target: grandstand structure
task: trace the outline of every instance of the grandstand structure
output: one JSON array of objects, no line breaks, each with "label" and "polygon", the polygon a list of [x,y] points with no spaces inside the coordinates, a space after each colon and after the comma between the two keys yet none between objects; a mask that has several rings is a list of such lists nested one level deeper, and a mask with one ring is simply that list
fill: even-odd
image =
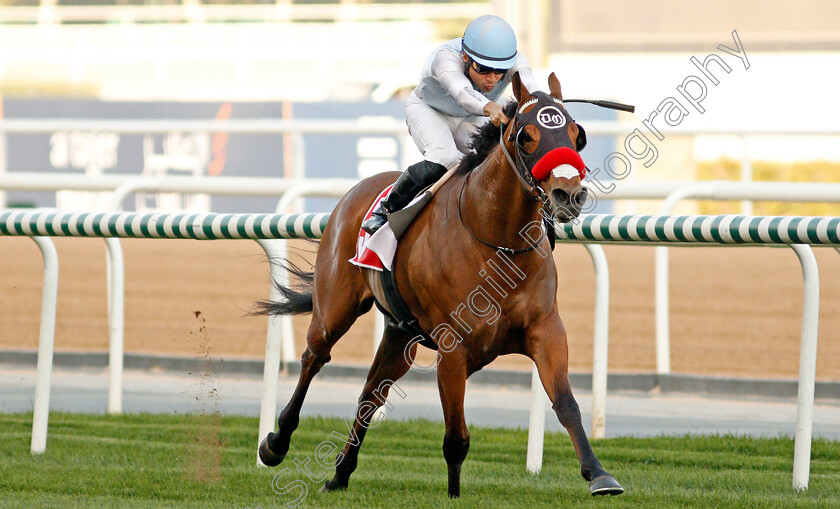
[{"label": "grandstand structure", "polygon": [[8,95],[76,95],[125,100],[289,100],[294,101],[353,100],[367,99],[379,87],[396,90],[414,80],[426,56],[443,40],[455,36],[471,18],[494,9],[489,2],[445,2],[425,3],[349,2],[304,3],[288,1],[221,4],[191,0],[180,2],[74,2],[74,6],[54,0],[39,2],[7,2],[0,9],[0,47],[15,49],[0,53],[0,84]]},{"label": "grandstand structure", "polygon": [[840,11],[832,0],[777,3],[771,9],[761,0],[665,2],[646,0],[591,2],[572,0],[397,1],[351,0],[257,0],[240,2],[207,0],[0,0],[0,93],[8,95],[70,95],[117,99],[160,100],[287,100],[300,101],[382,99],[412,85],[425,58],[438,43],[459,35],[468,20],[487,11],[508,18],[519,35],[521,48],[537,70],[546,67],[552,54],[597,53],[708,51],[716,47],[722,35],[737,29],[752,51],[832,51],[840,49]]}]

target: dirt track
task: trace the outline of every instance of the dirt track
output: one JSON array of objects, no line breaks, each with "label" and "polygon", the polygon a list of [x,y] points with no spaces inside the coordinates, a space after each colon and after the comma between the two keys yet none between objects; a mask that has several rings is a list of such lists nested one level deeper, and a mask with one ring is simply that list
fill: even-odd
[{"label": "dirt track", "polygon": [[[802,300],[801,272],[796,256],[789,248],[671,248],[671,298],[672,370],[676,373],[775,378],[797,378]],[[252,302],[268,296],[268,265],[260,248],[252,241],[122,240],[126,266],[125,323],[125,351],[190,356],[263,358],[265,348],[265,318],[244,317]],[[655,366],[654,300],[653,286],[654,252],[652,247],[607,246],[611,282],[609,371],[614,372],[652,372]],[[58,351],[76,350],[107,351],[105,251],[102,239],[55,239],[60,261],[59,296],[55,346]],[[37,349],[42,277],[41,253],[29,238],[0,238],[0,349]],[[591,371],[594,282],[592,265],[583,246],[559,246],[554,255],[561,270],[559,305],[569,336],[571,371]],[[840,380],[840,286],[836,283],[840,268],[840,257],[834,250],[817,249],[821,280],[820,342],[816,377],[821,380]],[[333,350],[333,362],[367,364],[372,358],[372,314],[362,317]],[[490,366],[529,369],[528,359],[506,355]],[[308,317],[295,318],[297,354],[302,350]]]}]

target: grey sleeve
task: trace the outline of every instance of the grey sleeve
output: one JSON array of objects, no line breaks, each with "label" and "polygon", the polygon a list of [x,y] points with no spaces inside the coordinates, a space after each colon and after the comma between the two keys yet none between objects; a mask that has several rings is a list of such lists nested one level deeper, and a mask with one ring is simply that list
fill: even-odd
[{"label": "grey sleeve", "polygon": [[432,62],[431,71],[433,77],[440,83],[443,88],[457,103],[463,109],[470,114],[478,116],[484,116],[484,107],[490,100],[474,88],[471,82],[464,73],[464,65],[459,55],[454,52],[445,50],[439,52]]}]

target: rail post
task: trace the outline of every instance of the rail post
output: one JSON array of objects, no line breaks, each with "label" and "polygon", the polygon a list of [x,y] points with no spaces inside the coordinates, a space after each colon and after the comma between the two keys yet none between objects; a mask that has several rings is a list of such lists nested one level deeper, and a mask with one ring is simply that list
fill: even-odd
[{"label": "rail post", "polygon": [[808,489],[809,479],[815,382],[818,335],[819,305],[819,275],[817,263],[811,248],[806,245],[792,244],[791,246],[800,260],[803,276],[803,305],[800,350],[800,358],[797,403],[797,418],[795,438],[792,486],[799,491]]},{"label": "rail post", "polygon": [[55,322],[57,301],[58,275],[59,270],[57,252],[51,239],[34,235],[33,239],[42,253],[44,265],[44,280],[43,284],[40,327],[35,396],[33,412],[33,427],[30,450],[32,454],[42,454],[45,450],[46,446],[49,415],[49,406],[51,383],[51,373],[53,361]]}]

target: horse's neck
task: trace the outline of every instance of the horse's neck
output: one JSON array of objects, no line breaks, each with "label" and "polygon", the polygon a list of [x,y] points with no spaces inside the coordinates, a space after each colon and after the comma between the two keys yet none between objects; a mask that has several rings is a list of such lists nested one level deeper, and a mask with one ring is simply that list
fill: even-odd
[{"label": "horse's neck", "polygon": [[525,237],[520,234],[530,223],[539,219],[539,203],[527,196],[517,176],[509,165],[500,147],[497,147],[480,166],[473,170],[466,187],[461,205],[464,222],[474,232],[484,233],[478,236],[484,240],[510,246],[523,246]]}]

